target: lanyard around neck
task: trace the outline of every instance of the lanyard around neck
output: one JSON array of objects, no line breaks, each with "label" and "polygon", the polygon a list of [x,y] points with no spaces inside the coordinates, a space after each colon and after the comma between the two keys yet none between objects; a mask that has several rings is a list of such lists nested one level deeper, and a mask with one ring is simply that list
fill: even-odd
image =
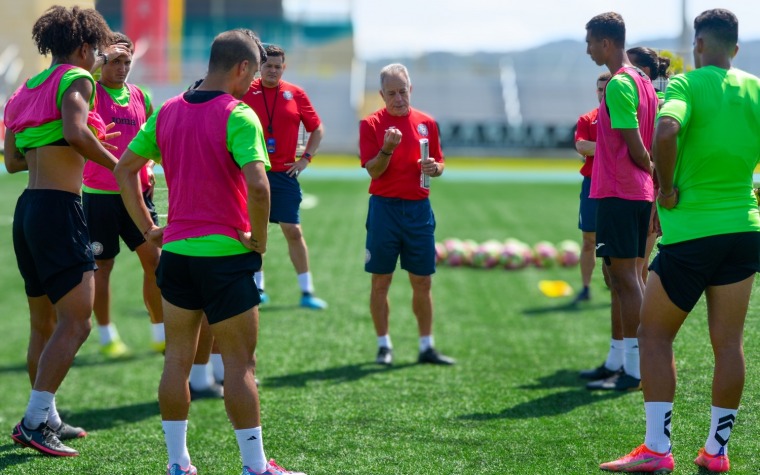
[{"label": "lanyard around neck", "polygon": [[276,104],[280,89],[280,83],[277,85],[271,113],[270,113],[266,97],[266,89],[262,81],[262,94],[265,106],[268,122],[267,130],[270,135],[273,135],[273,121],[276,109]]}]

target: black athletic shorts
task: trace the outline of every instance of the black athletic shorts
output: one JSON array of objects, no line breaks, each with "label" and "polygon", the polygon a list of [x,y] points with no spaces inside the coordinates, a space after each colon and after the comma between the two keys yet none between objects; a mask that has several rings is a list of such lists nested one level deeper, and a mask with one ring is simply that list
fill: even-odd
[{"label": "black athletic shorts", "polygon": [[760,271],[760,232],[744,232],[711,236],[667,245],[658,245],[659,251],[649,268],[658,275],[668,296],[673,303],[685,312],[691,311],[707,287],[732,284],[743,280]]},{"label": "black athletic shorts", "polygon": [[164,299],[175,306],[189,310],[204,310],[210,324],[217,323],[247,311],[260,303],[259,293],[253,278],[254,273],[261,269],[262,261],[261,254],[254,252],[230,256],[214,257],[203,257],[189,256],[163,251],[156,273],[158,286]]},{"label": "black athletic shorts", "polygon": [[596,227],[596,256],[604,258],[605,262],[609,265],[609,258],[643,258],[645,254],[646,244],[650,220],[652,203],[647,201],[628,200],[612,197],[598,199]]},{"label": "black athletic shorts", "polygon": [[[145,242],[143,231],[138,229],[129,215],[120,194],[104,194],[83,192],[83,206],[92,244],[92,249],[95,259],[107,260],[115,258],[120,251],[119,236],[123,239],[128,248],[132,251]],[[158,216],[153,203],[146,193],[143,198],[153,220],[154,224],[158,225]]]},{"label": "black athletic shorts", "polygon": [[26,189],[18,199],[13,222],[13,243],[19,269],[25,283],[25,290],[28,297],[38,297],[47,295],[54,304],[80,283],[84,272],[95,270],[95,265],[80,196],[69,192],[49,189],[32,190]]}]

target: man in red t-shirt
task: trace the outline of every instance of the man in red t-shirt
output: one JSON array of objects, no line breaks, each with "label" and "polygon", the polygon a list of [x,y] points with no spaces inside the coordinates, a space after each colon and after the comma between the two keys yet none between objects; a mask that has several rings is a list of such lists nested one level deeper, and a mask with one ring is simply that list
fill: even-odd
[{"label": "man in red t-shirt", "polygon": [[[302,192],[297,178],[306,168],[316,154],[323,136],[323,125],[304,90],[281,79],[286,67],[284,49],[270,44],[266,47],[267,59],[261,66],[261,78],[254,80],[243,99],[257,114],[264,129],[268,152],[272,168],[267,174],[270,183],[271,195],[270,223],[279,223],[287,242],[290,258],[295,268],[302,295],[300,302],[301,307],[320,310],[327,307],[327,303],[313,295],[314,288],[309,265],[308,252],[300,222],[299,208],[302,198]],[[296,157],[300,126],[302,122],[306,132],[310,134],[301,158]],[[262,304],[268,303],[269,297],[264,291],[264,275],[263,269],[255,274],[256,283],[261,295]]]},{"label": "man in red t-shirt", "polygon": [[[401,267],[408,271],[413,293],[413,311],[417,320],[420,338],[418,362],[451,365],[454,360],[437,352],[434,347],[432,331],[433,311],[431,287],[432,275],[435,271],[435,218],[428,199],[429,186],[423,186],[428,177],[438,177],[444,172],[444,161],[437,124],[432,117],[410,107],[411,81],[406,67],[400,64],[390,64],[382,69],[380,75],[381,94],[386,106],[360,121],[360,161],[371,177],[369,208],[366,226],[367,232],[365,270],[372,274],[370,309],[378,340],[377,364],[388,365],[392,363],[392,347],[389,334],[389,315],[388,292],[399,256]],[[420,139],[428,139],[429,159],[421,160]]]},{"label": "man in red t-shirt", "polygon": [[[586,301],[590,299],[589,287],[593,270],[595,266],[596,214],[597,200],[590,198],[591,176],[596,143],[598,107],[579,117],[575,135],[575,148],[583,157],[584,163],[580,170],[583,179],[580,197],[580,203],[578,227],[582,232],[583,245],[581,249],[580,264],[583,289],[576,297],[575,302]],[[611,76],[609,72],[602,72],[596,82],[597,99],[601,102],[606,84]]]}]

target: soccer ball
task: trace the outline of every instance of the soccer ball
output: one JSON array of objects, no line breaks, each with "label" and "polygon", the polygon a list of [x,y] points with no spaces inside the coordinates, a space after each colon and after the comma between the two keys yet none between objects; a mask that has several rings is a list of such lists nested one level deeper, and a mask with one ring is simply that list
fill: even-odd
[{"label": "soccer ball", "polygon": [[576,241],[570,240],[564,240],[558,244],[558,253],[557,260],[560,265],[564,267],[571,267],[579,264],[581,250],[580,246]]},{"label": "soccer ball", "polygon": [[546,268],[552,267],[556,264],[558,253],[557,249],[551,242],[545,241],[539,241],[534,246],[534,263],[537,267]]},{"label": "soccer ball", "polygon": [[463,265],[472,265],[473,260],[473,256],[479,245],[477,242],[471,239],[467,239],[462,241],[463,251],[464,255],[463,256]]},{"label": "soccer ball", "polygon": [[436,264],[440,264],[443,262],[445,262],[448,254],[445,244],[437,242],[435,245],[435,250]]},{"label": "soccer ball", "polygon": [[519,240],[510,238],[506,240],[502,247],[500,258],[500,263],[505,269],[510,270],[520,269],[526,266],[530,261],[532,253],[527,245]]},{"label": "soccer ball", "polygon": [[493,240],[489,240],[477,247],[472,256],[472,266],[480,268],[493,268],[499,264],[501,251],[502,246],[500,242]]},{"label": "soccer ball", "polygon": [[444,241],[443,245],[445,252],[445,261],[449,266],[455,267],[463,265],[465,261],[465,249],[461,240],[453,238],[449,238]]}]

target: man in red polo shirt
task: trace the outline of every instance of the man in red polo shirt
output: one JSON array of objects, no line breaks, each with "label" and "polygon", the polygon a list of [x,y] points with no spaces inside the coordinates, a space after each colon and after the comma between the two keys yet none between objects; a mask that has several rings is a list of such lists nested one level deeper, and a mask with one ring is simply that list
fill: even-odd
[{"label": "man in red polo shirt", "polygon": [[[243,100],[256,112],[264,128],[268,153],[272,167],[267,173],[271,189],[271,202],[270,223],[279,223],[287,242],[290,258],[295,268],[302,295],[300,302],[301,307],[319,310],[327,307],[327,302],[314,296],[314,286],[309,268],[308,251],[300,223],[299,209],[302,198],[298,177],[309,164],[316,153],[323,136],[323,125],[304,90],[281,79],[286,68],[284,49],[270,44],[266,47],[267,59],[262,65],[261,78],[253,81]],[[303,154],[297,160],[296,153],[301,122],[310,134]],[[262,304],[268,303],[269,298],[264,291],[264,274],[262,269],[254,275],[261,295]]]},{"label": "man in red polo shirt", "polygon": [[[583,158],[583,165],[579,171],[583,178],[580,199],[580,203],[578,227],[582,231],[583,245],[581,250],[580,265],[583,289],[576,297],[575,302],[586,301],[590,299],[590,292],[589,287],[595,263],[596,215],[597,201],[589,197],[594,156],[596,145],[598,107],[579,117],[575,134],[575,149]],[[611,76],[609,72],[602,72],[596,82],[596,91],[598,99],[601,102],[606,84]]]},{"label": "man in red polo shirt", "polygon": [[[365,270],[372,274],[370,308],[378,340],[377,364],[392,364],[392,347],[389,334],[389,315],[388,292],[399,256],[401,267],[408,271],[413,293],[413,311],[417,320],[420,338],[418,362],[451,365],[454,360],[437,352],[433,345],[432,325],[433,311],[431,287],[432,275],[435,271],[435,218],[428,199],[429,187],[423,186],[424,177],[438,177],[444,172],[444,162],[437,125],[432,117],[410,107],[411,81],[406,67],[400,64],[390,64],[382,69],[380,75],[381,94],[386,106],[360,122],[360,154],[361,164],[371,176],[369,210],[366,226],[367,230]],[[430,160],[421,160],[420,139],[428,139]]]}]

